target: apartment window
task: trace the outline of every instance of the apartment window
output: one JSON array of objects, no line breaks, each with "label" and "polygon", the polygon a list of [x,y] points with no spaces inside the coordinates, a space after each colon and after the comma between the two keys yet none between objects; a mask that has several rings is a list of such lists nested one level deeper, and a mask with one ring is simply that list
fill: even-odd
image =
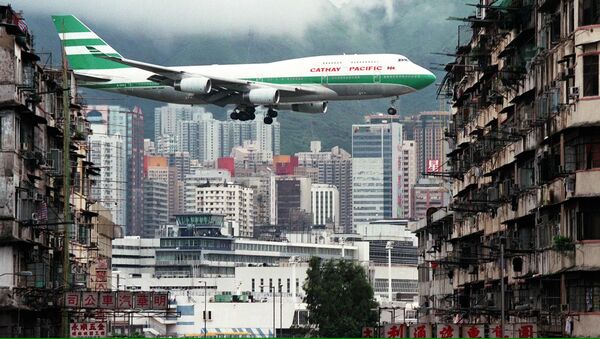
[{"label": "apartment window", "polygon": [[577,240],[600,240],[600,227],[597,226],[600,225],[600,211],[593,209],[581,211],[578,214]]},{"label": "apartment window", "polygon": [[255,292],[255,279],[253,279],[255,278],[251,279],[251,291],[254,292]]},{"label": "apartment window", "polygon": [[568,302],[571,311],[586,312],[596,312],[600,311],[600,281],[592,276],[587,277],[583,277],[576,280],[570,280],[568,290]]},{"label": "apartment window", "polygon": [[260,280],[260,292],[263,293],[264,291],[264,280],[262,277]]},{"label": "apartment window", "polygon": [[592,25],[600,23],[600,3],[596,0],[579,0],[579,14],[580,22],[579,26],[583,26]]},{"label": "apartment window", "polygon": [[[212,311],[203,311],[203,320],[212,320]],[[208,318],[206,314],[206,313],[208,313]]]},{"label": "apartment window", "polygon": [[269,280],[269,289],[272,290],[273,288],[273,280],[271,277]]},{"label": "apartment window", "polygon": [[598,55],[589,55],[583,57],[583,96],[599,96],[599,70]]},{"label": "apartment window", "polygon": [[291,293],[291,282],[289,278],[287,280],[287,293]]}]

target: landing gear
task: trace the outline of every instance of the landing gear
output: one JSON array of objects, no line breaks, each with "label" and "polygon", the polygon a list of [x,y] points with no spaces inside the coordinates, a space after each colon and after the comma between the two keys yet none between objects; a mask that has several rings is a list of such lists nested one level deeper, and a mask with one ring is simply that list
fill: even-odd
[{"label": "landing gear", "polygon": [[391,106],[388,108],[387,113],[390,115],[396,115],[397,113],[397,109],[395,107],[395,103],[398,99],[398,96],[397,96],[393,98],[390,103]]},{"label": "landing gear", "polygon": [[233,120],[247,121],[248,120],[254,120],[256,116],[255,115],[255,107],[251,106],[245,107],[243,107],[237,106],[230,115],[230,118]]},{"label": "landing gear", "polygon": [[268,116],[264,117],[263,122],[268,125],[272,124],[273,122],[273,118],[267,115]]},{"label": "landing gear", "polygon": [[278,112],[271,108],[269,108],[267,112],[267,116],[274,118],[278,116]]}]

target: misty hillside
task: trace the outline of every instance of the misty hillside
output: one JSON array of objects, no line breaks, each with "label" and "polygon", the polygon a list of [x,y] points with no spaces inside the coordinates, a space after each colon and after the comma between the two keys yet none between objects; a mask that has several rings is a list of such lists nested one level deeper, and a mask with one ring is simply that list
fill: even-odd
[{"label": "misty hillside", "polygon": [[[330,19],[310,27],[303,38],[277,36],[263,37],[250,31],[246,34],[215,36],[187,31],[170,38],[156,38],[144,31],[124,30],[118,25],[109,26],[95,23],[91,14],[87,17],[79,15],[91,28],[122,54],[128,58],[166,65],[183,65],[225,63],[266,62],[289,58],[328,54],[381,53],[398,53],[406,56],[419,65],[430,69],[435,64],[447,62],[447,58],[431,53],[453,50],[456,44],[456,22],[445,20],[450,16],[465,16],[472,10],[459,1],[419,0],[407,5],[398,4],[394,15],[388,20],[383,9],[360,10],[356,9],[331,7]],[[325,149],[338,145],[346,149],[351,150],[351,124],[362,121],[362,116],[368,113],[386,111],[389,99],[330,103],[327,114],[322,115],[282,112],[279,119],[281,126],[282,153],[287,154],[308,149],[309,140],[321,139]],[[154,108],[164,103],[83,89],[89,104],[103,103],[129,106],[140,105],[145,113],[145,132],[147,138],[153,138]],[[36,51],[52,51],[55,65],[59,64],[59,42],[49,16],[24,12],[27,22],[35,37]],[[440,103],[435,97],[436,87],[432,86],[416,93],[401,97],[399,108],[400,114],[412,114],[422,111],[440,109]],[[228,115],[220,107],[208,106],[218,119],[225,119]],[[432,69],[439,79],[444,75],[440,72]],[[222,30],[228,30],[225,22]]]}]

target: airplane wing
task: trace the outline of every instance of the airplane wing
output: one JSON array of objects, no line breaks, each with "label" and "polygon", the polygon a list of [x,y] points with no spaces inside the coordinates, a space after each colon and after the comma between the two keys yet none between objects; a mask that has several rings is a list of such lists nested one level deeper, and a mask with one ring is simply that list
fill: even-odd
[{"label": "airplane wing", "polygon": [[214,86],[220,87],[224,90],[231,90],[244,92],[254,88],[268,87],[275,88],[288,94],[315,94],[319,92],[318,89],[307,86],[295,86],[269,83],[237,79],[204,74],[191,73],[164,66],[147,63],[138,61],[115,56],[110,56],[90,46],[85,46],[94,56],[110,60],[119,63],[144,70],[155,74],[147,79],[166,85],[173,85],[175,81],[190,77],[199,76],[210,78]]}]

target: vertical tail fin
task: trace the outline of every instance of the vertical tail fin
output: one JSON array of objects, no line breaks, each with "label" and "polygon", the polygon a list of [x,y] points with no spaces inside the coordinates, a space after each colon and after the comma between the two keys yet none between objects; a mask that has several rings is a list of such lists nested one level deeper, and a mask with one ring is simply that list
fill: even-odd
[{"label": "vertical tail fin", "polygon": [[68,60],[69,66],[75,71],[79,70],[83,71],[111,69],[126,68],[131,67],[110,60],[99,58],[93,55],[86,46],[92,46],[97,50],[107,55],[112,56],[121,57],[121,55],[117,52],[83,23],[73,15],[54,15],[52,18]]}]

